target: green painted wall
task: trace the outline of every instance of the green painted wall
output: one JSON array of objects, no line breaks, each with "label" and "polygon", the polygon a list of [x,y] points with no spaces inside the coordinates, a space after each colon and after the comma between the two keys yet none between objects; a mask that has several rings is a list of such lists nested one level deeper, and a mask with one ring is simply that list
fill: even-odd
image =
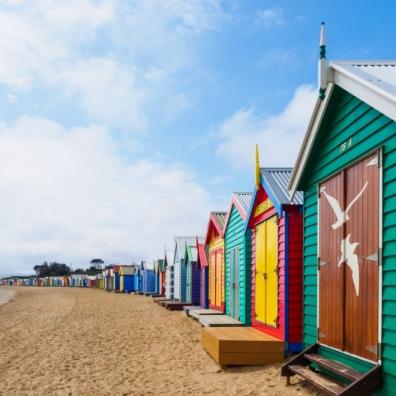
[{"label": "green painted wall", "polygon": [[[379,147],[383,148],[383,277],[382,358],[384,377],[384,386],[379,395],[396,395],[396,389],[396,123],[337,86],[330,102],[302,179],[299,189],[304,191],[304,305],[303,316],[304,344],[308,346],[316,342],[317,338],[317,186],[320,181],[327,178],[361,157]],[[364,371],[370,364],[361,363],[341,353],[326,350],[324,353]],[[352,146],[345,151],[341,151],[341,144],[352,139]]]},{"label": "green painted wall", "polygon": [[239,247],[240,254],[239,275],[239,308],[240,316],[239,320],[246,325],[250,325],[251,321],[251,265],[251,256],[250,249],[246,249],[247,243],[250,247],[250,230],[246,235],[244,231],[244,221],[236,208],[233,207],[225,234],[225,275],[226,283],[225,287],[226,299],[226,314],[230,316],[230,250]]}]

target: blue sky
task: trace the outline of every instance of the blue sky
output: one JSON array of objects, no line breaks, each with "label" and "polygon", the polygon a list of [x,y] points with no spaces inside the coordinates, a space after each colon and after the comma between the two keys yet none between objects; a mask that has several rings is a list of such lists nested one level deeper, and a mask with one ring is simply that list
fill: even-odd
[{"label": "blue sky", "polygon": [[121,1],[72,0],[67,2],[6,0],[0,3],[0,146],[2,205],[0,212],[4,226],[0,233],[0,274],[28,273],[33,266],[45,260],[57,260],[84,267],[92,257],[101,257],[108,263],[154,258],[161,254],[165,245],[170,248],[175,234],[205,234],[209,210],[227,209],[232,191],[252,190],[254,144],[259,142],[263,166],[292,166],[316,97],[317,63],[320,21],[326,21],[328,59],[394,59],[396,28],[392,19],[396,7],[389,0],[380,3],[349,1],[240,1],[149,0]]}]

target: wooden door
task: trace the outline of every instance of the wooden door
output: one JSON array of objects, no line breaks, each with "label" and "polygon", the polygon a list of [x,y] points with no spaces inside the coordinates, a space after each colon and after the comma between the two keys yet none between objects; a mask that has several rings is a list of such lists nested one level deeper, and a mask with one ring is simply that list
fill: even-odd
[{"label": "wooden door", "polygon": [[190,262],[188,262],[186,268],[186,301],[187,303],[191,303],[192,291],[191,285],[192,279],[192,266]]},{"label": "wooden door", "polygon": [[376,153],[352,166],[321,185],[320,192],[320,206],[319,225],[320,233],[319,322],[319,341],[325,344],[374,361],[378,361],[379,275],[380,245],[379,232],[380,195],[379,190],[380,177],[379,166],[379,153]]},{"label": "wooden door", "polygon": [[275,216],[265,221],[265,274],[266,272],[265,280],[265,323],[276,328],[278,320],[278,234],[277,217]]},{"label": "wooden door", "polygon": [[230,314],[234,319],[239,320],[239,305],[240,307],[239,298],[239,291],[240,287],[239,282],[239,269],[240,261],[239,252],[239,248],[235,248],[230,251]]},{"label": "wooden door", "polygon": [[256,320],[265,323],[265,281],[265,221],[256,227],[256,239],[255,243],[256,249],[256,257],[255,280],[255,312]]},{"label": "wooden door", "polygon": [[210,252],[209,261],[209,277],[210,281],[209,294],[210,305],[216,306],[216,252],[212,251]]},{"label": "wooden door", "polygon": [[278,319],[278,234],[277,217],[275,216],[259,224],[256,228],[256,267],[255,302],[256,320],[261,322],[267,325],[276,327]]},{"label": "wooden door", "polygon": [[216,251],[215,260],[216,258],[216,273],[215,294],[215,304],[217,307],[221,307],[222,277],[222,254],[220,251]]}]

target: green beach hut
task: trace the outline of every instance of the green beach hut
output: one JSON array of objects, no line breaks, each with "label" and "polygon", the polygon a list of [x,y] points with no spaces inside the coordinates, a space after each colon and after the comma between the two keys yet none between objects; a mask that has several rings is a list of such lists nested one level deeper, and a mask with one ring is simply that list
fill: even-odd
[{"label": "green beach hut", "polygon": [[[322,27],[319,72],[320,92],[288,187],[292,196],[297,190],[304,191],[304,264],[303,287],[303,342],[307,350],[282,367],[282,374],[288,377],[297,373],[328,393],[340,395],[396,395],[396,389],[396,61],[338,61],[327,63],[325,56],[324,32]],[[311,371],[313,362],[317,370]]]},{"label": "green beach hut", "polygon": [[225,294],[226,314],[244,324],[249,325],[251,321],[251,294],[250,231],[245,234],[245,223],[249,209],[252,197],[252,193],[233,193],[230,206],[228,211],[224,229],[225,259]]}]

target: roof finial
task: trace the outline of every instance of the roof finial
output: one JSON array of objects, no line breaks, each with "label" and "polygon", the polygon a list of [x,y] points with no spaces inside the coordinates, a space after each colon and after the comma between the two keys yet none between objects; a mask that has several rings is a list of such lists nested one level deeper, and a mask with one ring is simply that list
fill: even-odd
[{"label": "roof finial", "polygon": [[325,32],[324,28],[325,24],[322,21],[320,32],[320,53],[318,69],[318,77],[319,93],[319,97],[322,101],[325,96],[325,92],[327,85],[327,70],[326,51],[326,47]]},{"label": "roof finial", "polygon": [[257,189],[259,188],[260,184],[260,169],[259,152],[259,148],[257,143],[256,145],[255,163],[255,180]]}]

